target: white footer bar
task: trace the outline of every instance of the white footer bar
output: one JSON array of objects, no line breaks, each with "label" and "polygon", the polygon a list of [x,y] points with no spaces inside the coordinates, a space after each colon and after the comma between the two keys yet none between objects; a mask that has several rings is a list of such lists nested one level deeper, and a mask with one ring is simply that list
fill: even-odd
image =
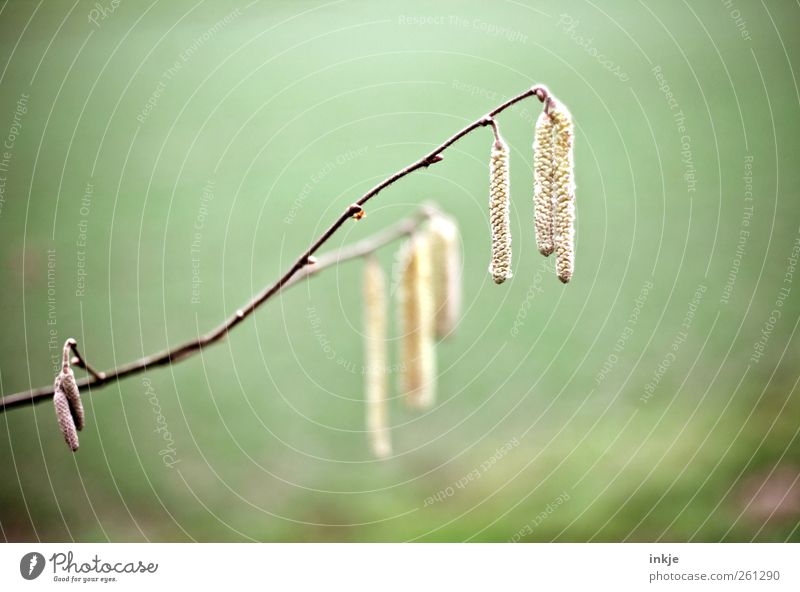
[{"label": "white footer bar", "polygon": [[450,591],[598,589],[603,590],[800,590],[800,546],[793,544],[430,544],[63,544],[12,543],[0,546],[0,590],[84,589],[131,590],[159,590],[201,585],[206,589],[218,586],[281,590],[342,589],[373,592],[446,590]]}]

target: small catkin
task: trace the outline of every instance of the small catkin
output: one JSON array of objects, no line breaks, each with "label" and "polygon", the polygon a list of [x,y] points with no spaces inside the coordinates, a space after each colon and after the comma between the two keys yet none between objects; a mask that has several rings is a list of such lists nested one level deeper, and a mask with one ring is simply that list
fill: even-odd
[{"label": "small catkin", "polygon": [[534,217],[538,250],[543,256],[549,256],[554,250],[553,238],[554,206],[553,184],[554,180],[554,128],[553,119],[543,111],[537,120],[533,147],[534,153]]},{"label": "small catkin", "polygon": [[369,257],[365,263],[363,279],[365,371],[366,409],[366,422],[369,441],[372,452],[376,457],[383,458],[391,455],[392,450],[388,426],[388,376],[387,315],[388,309],[387,286],[385,275],[376,257]]},{"label": "small catkin", "polygon": [[431,220],[429,227],[430,246],[431,250],[434,298],[435,324],[436,336],[441,339],[450,335],[454,330],[460,316],[462,295],[461,280],[461,264],[460,239],[457,225],[453,219],[444,215],[436,215]]},{"label": "small catkin", "polygon": [[509,197],[510,193],[508,145],[501,139],[497,139],[493,144],[490,161],[490,215],[492,254],[490,270],[493,280],[497,285],[512,277],[511,266],[511,237],[509,211]]},{"label": "small catkin", "polygon": [[402,335],[400,354],[400,389],[405,395],[407,403],[411,406],[422,408],[430,407],[435,402],[435,387],[436,365],[434,335],[435,324],[433,304],[433,292],[431,270],[431,251],[428,237],[418,233],[410,239],[404,248],[399,294],[400,306],[400,323]]},{"label": "small catkin", "polygon": [[556,271],[561,282],[567,283],[571,280],[574,270],[574,241],[575,195],[573,152],[574,130],[572,118],[568,110],[562,104],[557,104],[551,112],[555,128],[555,142],[554,161],[555,165],[554,182],[555,213],[554,222],[554,241],[556,256]]},{"label": "small catkin", "polygon": [[77,430],[82,430],[85,424],[84,411],[76,381],[72,369],[65,365],[61,373],[56,376],[56,387],[63,391],[69,404],[70,410]]},{"label": "small catkin", "polygon": [[53,398],[57,420],[66,442],[73,452],[77,451],[79,447],[79,441],[75,424],[72,413],[71,408],[66,395],[58,385]]}]

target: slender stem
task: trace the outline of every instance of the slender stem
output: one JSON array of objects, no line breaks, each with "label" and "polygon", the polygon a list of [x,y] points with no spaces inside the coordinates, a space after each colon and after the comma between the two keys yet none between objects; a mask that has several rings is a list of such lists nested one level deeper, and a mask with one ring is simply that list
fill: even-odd
[{"label": "slender stem", "polygon": [[[101,381],[105,376],[105,374],[96,370],[93,366],[91,366],[81,354],[78,349],[76,339],[70,338],[65,342],[64,349],[64,367],[67,367],[69,362],[84,369],[96,379]],[[69,360],[69,354],[70,350],[73,352],[75,357]]]},{"label": "slender stem", "polygon": [[495,145],[502,145],[502,139],[499,131],[499,127],[494,118],[487,118],[487,123],[491,126],[495,141]]},{"label": "slender stem", "polygon": [[[520,101],[532,96],[543,102],[550,101],[548,91],[543,86],[534,86],[499,105],[485,116],[469,124],[416,161],[393,174],[371,189],[349,207],[309,246],[277,281],[252,298],[246,305],[209,333],[196,339],[167,350],[130,362],[104,372],[93,371],[85,362],[77,362],[92,375],[77,381],[78,386],[98,388],[104,385],[152,368],[179,361],[222,339],[235,327],[262,305],[285,288],[317,273],[326,267],[345,260],[372,252],[379,246],[411,232],[421,222],[418,216],[415,222],[405,221],[387,231],[312,263],[314,253],[321,247],[351,218],[358,220],[364,216],[363,205],[394,183],[418,169],[425,168],[442,160],[442,152],[469,133],[488,124],[495,125],[492,118]],[[39,402],[53,395],[53,386],[47,386],[6,396],[0,399],[0,412],[16,407]],[[73,344],[72,348],[79,360],[83,360]]]},{"label": "slender stem", "polygon": [[70,365],[70,351],[78,346],[74,338],[70,338],[65,341],[63,348],[62,361],[62,371],[66,374]]}]

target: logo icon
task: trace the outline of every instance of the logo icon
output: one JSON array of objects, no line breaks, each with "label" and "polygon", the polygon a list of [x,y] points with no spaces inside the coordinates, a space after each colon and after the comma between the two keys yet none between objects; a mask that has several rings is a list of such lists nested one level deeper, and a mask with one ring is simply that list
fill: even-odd
[{"label": "logo icon", "polygon": [[33,580],[40,576],[44,569],[45,565],[45,559],[43,555],[37,552],[31,552],[24,555],[20,561],[20,572],[23,578],[27,580]]}]

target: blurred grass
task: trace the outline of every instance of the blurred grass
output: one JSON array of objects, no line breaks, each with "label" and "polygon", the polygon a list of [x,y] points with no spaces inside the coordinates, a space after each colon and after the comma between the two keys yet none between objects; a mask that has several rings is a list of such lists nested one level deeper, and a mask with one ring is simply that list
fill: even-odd
[{"label": "blurred grass", "polygon": [[[393,401],[395,459],[373,462],[363,441],[358,264],[347,264],[287,293],[200,357],[148,373],[181,462],[165,468],[153,409],[139,376],[87,396],[89,423],[74,458],[63,445],[48,404],[4,414],[0,523],[5,540],[506,541],[523,531],[522,540],[800,540],[796,483],[772,520],[745,508],[742,483],[779,467],[798,473],[797,302],[794,286],[757,365],[748,361],[784,281],[788,256],[798,236],[797,6],[741,6],[752,41],[743,40],[724,6],[667,6],[652,2],[592,4],[404,2],[123,3],[97,27],[86,20],[93,3],[49,2],[46,9],[10,0],[0,14],[2,133],[9,128],[20,93],[31,95],[10,160],[0,218],[3,243],[0,370],[4,394],[51,381],[47,288],[48,250],[56,250],[56,339],[75,336],[94,365],[106,368],[193,337],[217,323],[279,273],[353,199],[507,97],[542,81],[568,104],[577,122],[578,256],[574,283],[562,287],[536,252],[530,216],[530,143],[537,106],[529,102],[500,116],[501,130],[512,148],[514,279],[497,289],[487,278],[488,232],[485,208],[489,134],[477,131],[447,151],[445,161],[406,179],[374,200],[364,222],[347,226],[329,248],[365,237],[432,199],[458,219],[464,240],[465,314],[457,336],[439,348],[440,398],[436,409],[420,417]],[[754,216],[730,302],[721,301],[743,222],[744,158],[753,156]],[[685,117],[698,185],[689,195],[676,123],[651,69],[660,65]],[[707,287],[686,338],[647,404],[639,400],[674,340],[698,284]],[[596,382],[647,281],[654,283],[632,333],[604,381]],[[78,223],[87,226],[85,295],[76,297]],[[578,44],[577,35],[621,67],[630,80],[621,82]],[[480,465],[513,437],[520,443],[483,473]],[[202,282],[198,304],[191,301],[194,255]],[[162,81],[165,87],[142,123],[136,120]],[[538,523],[536,517],[565,492],[570,498]],[[425,500],[450,486],[455,494],[426,507]],[[211,180],[214,194],[202,219],[203,189]],[[87,183],[94,185],[88,214],[80,210]],[[462,489],[454,485],[476,469],[482,475]],[[211,30],[190,59],[179,56]],[[388,248],[380,258],[391,269],[394,254]]]}]

